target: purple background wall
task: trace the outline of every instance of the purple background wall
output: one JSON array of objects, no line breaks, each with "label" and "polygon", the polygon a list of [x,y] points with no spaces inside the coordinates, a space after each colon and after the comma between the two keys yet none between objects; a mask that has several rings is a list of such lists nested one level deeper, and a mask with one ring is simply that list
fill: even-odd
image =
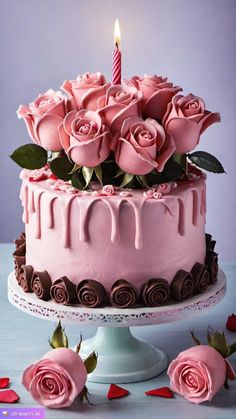
[{"label": "purple background wall", "polygon": [[22,228],[21,221],[21,207],[18,199],[20,183],[18,179],[19,169],[7,156],[18,146],[29,141],[24,122],[18,121],[15,111],[20,103],[26,104],[50,87],[57,89],[64,79],[73,78],[79,73],[90,71],[102,71],[109,79],[111,75],[111,52],[113,48],[113,27],[116,16],[121,22],[123,62],[123,77],[128,77],[134,74],[155,73],[166,75],[175,83],[183,86],[185,93],[192,92],[205,98],[208,109],[221,112],[222,123],[211,127],[202,137],[199,149],[207,150],[220,158],[228,175],[208,175],[208,198],[207,231],[212,232],[218,241],[218,249],[223,260],[236,260],[235,242],[236,232],[236,209],[235,186],[236,164],[235,154],[236,130],[236,108],[235,104],[236,82],[236,45],[235,41],[236,7],[236,0],[115,0],[9,0],[1,3],[1,79],[1,110],[0,114],[1,140],[0,177],[1,181],[0,232],[0,241],[4,242],[11,241]]}]

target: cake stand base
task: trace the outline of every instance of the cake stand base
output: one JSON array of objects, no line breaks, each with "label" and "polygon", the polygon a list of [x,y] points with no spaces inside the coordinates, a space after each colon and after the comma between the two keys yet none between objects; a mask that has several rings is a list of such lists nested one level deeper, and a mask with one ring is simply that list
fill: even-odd
[{"label": "cake stand base", "polygon": [[86,340],[82,343],[80,354],[84,360],[94,350],[98,355],[98,363],[95,371],[88,376],[88,380],[93,382],[108,383],[126,383],[137,382],[149,379],[161,373],[167,366],[167,358],[165,354],[151,345],[137,338],[132,335],[129,327],[118,328],[112,327],[99,327],[95,336]]},{"label": "cake stand base", "polygon": [[114,307],[107,307],[91,309],[79,306],[63,306],[50,301],[39,300],[33,293],[26,294],[17,283],[14,272],[10,273],[8,280],[8,299],[14,306],[28,314],[44,319],[54,321],[60,320],[64,323],[73,323],[77,325],[97,325],[98,329],[95,337],[85,340],[82,344],[80,354],[84,360],[94,350],[98,355],[98,361],[96,370],[88,376],[88,381],[104,383],[125,383],[136,382],[149,379],[161,373],[167,367],[167,359],[165,354],[151,345],[133,336],[130,331],[129,326],[151,325],[171,322],[189,317],[212,307],[222,299],[226,291],[226,278],[223,271],[219,269],[218,281],[208,287],[207,291],[188,300],[173,304],[157,307],[144,307],[128,309],[118,309]]}]

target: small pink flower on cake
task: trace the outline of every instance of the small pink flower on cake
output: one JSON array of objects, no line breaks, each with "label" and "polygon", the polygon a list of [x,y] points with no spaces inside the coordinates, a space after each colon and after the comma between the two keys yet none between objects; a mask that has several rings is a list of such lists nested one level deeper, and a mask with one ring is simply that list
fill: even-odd
[{"label": "small pink flower on cake", "polygon": [[115,189],[113,185],[104,185],[104,186],[102,190],[102,194],[109,196],[114,195],[115,191]]},{"label": "small pink flower on cake", "polygon": [[99,107],[99,113],[103,118],[106,123],[109,127],[113,135],[117,135],[120,131],[122,124],[124,120],[130,117],[139,116],[141,113],[141,107],[142,93],[134,87],[125,87],[121,85],[113,85],[107,90],[106,95],[100,98],[98,103]]},{"label": "small pink flower on cake", "polygon": [[40,181],[49,179],[52,173],[51,170],[46,167],[44,167],[42,168],[33,170],[23,169],[20,174],[20,179],[24,180],[28,179],[31,182],[38,182]]},{"label": "small pink flower on cake", "polygon": [[70,406],[78,395],[82,392],[85,386],[87,375],[86,367],[78,354],[68,348],[58,348],[50,351],[43,356],[42,360],[28,367],[24,372],[22,382],[26,389],[31,395],[36,402],[50,408],[61,408]]},{"label": "small pink flower on cake", "polygon": [[211,125],[221,120],[219,113],[212,113],[205,109],[205,104],[202,98],[199,97],[192,94],[186,96],[180,95],[173,97],[172,102],[168,105],[166,113],[162,121],[162,124],[167,132],[173,136],[176,148],[176,153],[185,153],[189,152],[196,147],[199,142],[201,134]]},{"label": "small pink flower on cake", "polygon": [[172,97],[182,90],[182,88],[178,86],[173,86],[173,83],[169,82],[167,78],[155,75],[144,75],[143,79],[142,77],[135,76],[130,80],[124,81],[124,84],[134,86],[143,93],[143,98],[142,102],[143,106],[143,113],[145,117],[149,117],[160,120],[162,119],[166,112],[168,103],[171,101]]},{"label": "small pink flower on cake", "polygon": [[167,194],[171,191],[172,187],[173,186],[169,183],[162,183],[160,184],[159,184],[157,188],[157,192],[161,193],[162,194]]},{"label": "small pink flower on cake", "polygon": [[107,83],[104,75],[99,72],[95,73],[86,73],[82,75],[77,76],[76,80],[67,80],[62,84],[61,89],[69,95],[69,100],[71,101],[73,108],[78,110],[82,109],[97,110],[98,106],[97,102],[100,97],[105,95],[110,83]]},{"label": "small pink flower on cake", "polygon": [[65,118],[59,128],[61,143],[68,157],[75,163],[80,166],[93,167],[97,166],[107,158],[110,152],[110,133],[106,126],[102,122],[100,115],[93,111],[82,110],[78,112],[72,110]]},{"label": "small pink flower on cake", "polygon": [[37,99],[28,106],[20,105],[17,114],[19,118],[23,118],[26,124],[29,135],[34,142],[47,150],[54,151],[60,151],[62,148],[59,136],[58,129],[59,126],[63,120],[67,112],[67,103],[66,99],[61,92],[56,92],[50,88],[45,94],[40,94]]},{"label": "small pink flower on cake", "polygon": [[144,175],[155,169],[160,173],[163,169],[166,162],[174,152],[175,146],[172,137],[167,134],[166,136],[164,129],[158,122],[153,119],[149,118],[144,121],[142,118],[136,117],[125,119],[121,129],[121,133],[114,146],[115,158],[116,162],[121,169],[128,173],[136,175]]}]

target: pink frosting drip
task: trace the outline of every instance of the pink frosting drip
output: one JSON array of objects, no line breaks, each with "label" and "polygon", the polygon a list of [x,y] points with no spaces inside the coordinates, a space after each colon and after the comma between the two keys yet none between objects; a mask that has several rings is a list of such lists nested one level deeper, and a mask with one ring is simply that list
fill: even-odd
[{"label": "pink frosting drip", "polygon": [[[204,261],[205,247],[204,231],[206,206],[205,189],[205,179],[201,177],[176,187],[158,199],[154,199],[147,193],[145,197],[142,191],[133,190],[124,195],[118,189],[114,195],[106,196],[99,194],[94,197],[91,191],[86,194],[69,194],[61,190],[52,190],[46,181],[30,183],[26,178],[23,182],[20,195],[24,209],[24,221],[26,225],[27,253],[26,257],[27,263],[32,264],[38,270],[47,269],[53,281],[60,275],[66,274],[75,283],[87,277],[98,280],[105,278],[102,282],[109,291],[112,280],[127,275],[126,279],[138,285],[149,278],[145,272],[164,276],[169,282],[173,277],[175,266],[191,270],[191,264]],[[139,279],[138,284],[132,279],[135,274]],[[110,272],[114,272],[114,278],[109,278]],[[126,251],[126,263],[122,260]],[[164,253],[163,244],[167,248]],[[178,248],[181,252],[178,258]],[[135,266],[142,263],[139,268]]]},{"label": "pink frosting drip", "polygon": [[[82,196],[75,194],[67,194],[62,191],[59,194],[56,189],[52,194],[48,189],[36,184],[32,185],[25,180],[22,185],[20,196],[24,208],[23,221],[27,224],[29,221],[29,214],[36,214],[36,223],[35,238],[41,238],[41,199],[43,198],[47,207],[47,228],[54,228],[54,203],[57,199],[60,204],[62,231],[62,246],[66,248],[70,248],[70,236],[72,232],[70,230],[70,210],[72,201],[76,199],[78,203],[80,215],[80,220],[78,228],[80,240],[85,242],[89,240],[88,233],[87,234],[89,219],[90,208],[99,200],[103,202],[109,209],[111,218],[111,242],[116,244],[119,240],[119,214],[121,203],[126,202],[133,210],[135,225],[135,249],[142,249],[142,209],[147,200],[153,199],[153,194],[146,193],[143,196],[133,192],[133,195],[118,195],[107,197],[103,195],[94,196],[90,194]],[[157,201],[161,205],[163,205],[172,217],[178,217],[178,232],[181,236],[185,234],[185,204],[182,198],[173,194],[159,196]],[[192,223],[195,227],[199,224],[199,217],[206,213],[205,184],[203,182],[201,189],[196,189],[193,184],[191,189],[192,193]]]}]

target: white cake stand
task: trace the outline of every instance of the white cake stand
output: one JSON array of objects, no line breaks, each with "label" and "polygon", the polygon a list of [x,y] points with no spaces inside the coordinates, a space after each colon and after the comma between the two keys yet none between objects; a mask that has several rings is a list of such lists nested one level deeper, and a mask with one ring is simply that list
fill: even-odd
[{"label": "white cake stand", "polygon": [[80,354],[84,359],[93,351],[98,352],[98,364],[94,372],[88,376],[89,381],[104,383],[126,383],[142,381],[153,377],[161,373],[167,366],[167,357],[163,352],[146,342],[133,336],[130,331],[130,326],[153,325],[184,319],[213,306],[222,299],[226,291],[226,276],[220,269],[217,282],[209,287],[205,293],[179,303],[153,308],[145,307],[133,309],[119,309],[112,307],[99,308],[93,309],[76,306],[62,306],[51,301],[47,302],[40,300],[33,294],[28,294],[23,291],[16,281],[14,271],[8,276],[8,299],[17,308],[36,317],[53,321],[60,320],[64,323],[74,323],[84,325],[95,325],[99,327],[95,336],[83,342]]}]

